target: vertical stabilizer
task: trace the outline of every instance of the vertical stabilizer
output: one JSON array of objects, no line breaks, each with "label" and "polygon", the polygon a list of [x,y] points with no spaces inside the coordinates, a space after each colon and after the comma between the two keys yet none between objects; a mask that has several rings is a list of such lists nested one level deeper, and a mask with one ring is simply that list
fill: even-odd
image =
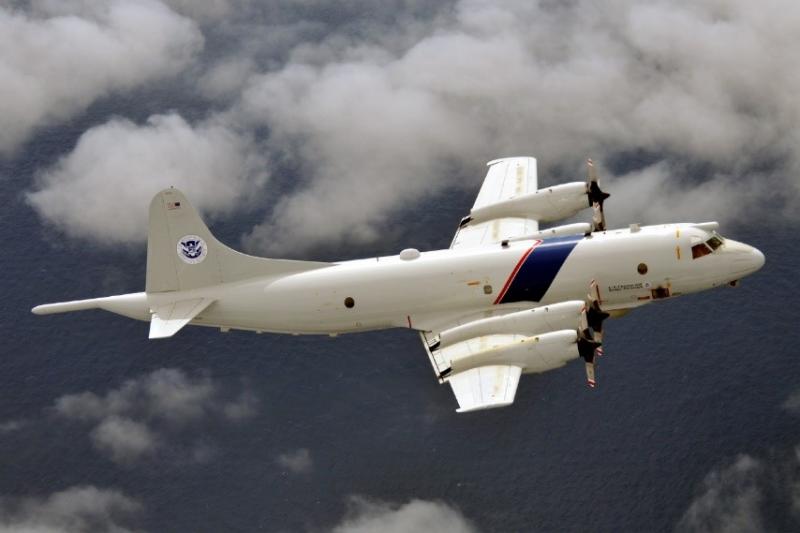
[{"label": "vertical stabilizer", "polygon": [[146,293],[188,290],[241,280],[259,276],[274,276],[329,266],[329,263],[267,259],[245,255],[224,245],[213,236],[194,208],[179,189],[171,188],[157,193],[150,205],[149,218]]}]

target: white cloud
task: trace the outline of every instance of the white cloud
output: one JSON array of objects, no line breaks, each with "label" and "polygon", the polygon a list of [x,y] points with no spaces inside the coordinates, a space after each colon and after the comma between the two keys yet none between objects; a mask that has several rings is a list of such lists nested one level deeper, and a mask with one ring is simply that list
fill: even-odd
[{"label": "white cloud", "polygon": [[151,116],[143,126],[123,119],[114,119],[83,134],[74,150],[41,175],[38,190],[29,194],[29,201],[42,217],[61,228],[71,236],[96,239],[102,242],[140,242],[146,239],[148,206],[153,195],[163,188],[174,186],[183,190],[199,210],[213,215],[230,211],[245,204],[247,196],[266,181],[266,162],[259,154],[250,137],[239,133],[215,119],[193,126],[176,114]]},{"label": "white cloud", "polygon": [[303,448],[281,454],[276,459],[277,464],[293,473],[298,474],[310,473],[313,468],[313,463],[309,449]]},{"label": "white cloud", "polygon": [[[547,171],[559,168],[575,169],[588,154],[600,158],[641,151],[660,155],[664,163],[638,175],[646,184],[634,184],[630,189],[645,191],[657,181],[670,199],[621,192],[645,207],[643,214],[666,220],[688,212],[689,218],[705,217],[706,208],[735,219],[740,199],[762,202],[777,188],[796,195],[798,159],[792,146],[800,113],[800,102],[787,96],[800,91],[800,77],[785,67],[800,50],[800,45],[787,47],[785,37],[800,30],[799,5],[785,0],[756,5],[744,0],[722,3],[622,1],[599,10],[588,0],[564,4],[467,0],[458,3],[454,21],[442,22],[403,51],[395,52],[365,40],[344,46],[333,37],[315,47],[328,53],[326,62],[303,62],[307,54],[297,54],[283,68],[252,79],[242,98],[242,115],[270,127],[270,146],[288,147],[300,156],[304,172],[313,176],[308,186],[281,201],[273,214],[250,234],[250,246],[274,252],[336,240],[367,241],[377,238],[396,210],[444,189],[469,166],[474,173],[485,159],[510,154],[538,155],[545,180],[552,180]],[[676,168],[708,168],[709,175],[675,176]],[[463,186],[476,189],[481,176],[475,175]],[[758,172],[767,161],[771,172]]]},{"label": "white cloud", "polygon": [[0,105],[1,126],[0,131],[0,155],[8,155],[31,135],[36,128],[66,119],[83,111],[96,99],[112,92],[132,89],[157,79],[176,74],[188,66],[203,45],[203,38],[194,22],[177,14],[157,0],[95,0],[91,1],[39,1],[28,12],[0,5]]},{"label": "white cloud", "polygon": [[[273,154],[300,175],[299,182],[245,238],[248,246],[274,255],[325,244],[374,241],[384,234],[400,210],[457,186],[476,192],[487,159],[507,155],[537,155],[543,184],[583,178],[582,162],[588,155],[602,161],[643,159],[647,163],[608,185],[614,196],[607,207],[612,224],[706,218],[741,219],[741,211],[780,213],[796,218],[792,202],[800,197],[800,129],[800,76],[789,66],[800,53],[800,4],[794,2],[623,0],[601,8],[588,0],[563,3],[526,1],[460,0],[450,9],[412,3],[393,12],[354,2],[343,8],[367,13],[358,25],[326,16],[326,4],[304,1],[289,7],[261,7],[221,0],[205,5],[175,0],[169,5],[199,20],[220,22],[203,28],[228,36],[229,47],[207,60],[194,87],[199,94],[231,107],[210,121],[190,126],[173,115],[155,117],[140,127],[118,119],[88,131],[73,152],[45,172],[30,200],[44,218],[70,234],[107,243],[143,242],[147,199],[167,181],[186,187],[191,198],[212,214],[224,215],[241,199],[262,193],[264,153]],[[84,205],[85,197],[102,198],[130,188],[131,200],[120,206],[97,201]],[[251,139],[266,134],[264,144]]]},{"label": "white cloud", "polygon": [[419,500],[415,499],[405,504],[397,505],[374,501],[359,497],[353,497],[350,502],[350,509],[347,517],[338,525],[333,528],[333,533],[370,533],[374,532],[389,533],[407,533],[424,531],[430,533],[475,533],[478,529],[456,509],[442,502]]},{"label": "white cloud", "polygon": [[4,533],[88,533],[100,531],[112,531],[116,533],[123,533],[134,530],[123,525],[141,511],[142,507],[137,501],[115,490],[101,489],[91,486],[76,486],[51,494],[44,499],[0,497],[0,531]]},{"label": "white cloud", "polygon": [[[193,424],[212,418],[240,421],[256,415],[259,401],[250,390],[245,390],[232,400],[227,399],[227,395],[211,377],[203,375],[192,377],[177,369],[159,369],[147,375],[126,381],[118,388],[110,390],[102,397],[90,391],[66,395],[55,400],[54,411],[63,418],[92,424],[90,435],[94,446],[117,463],[129,464],[152,455],[162,449],[169,448],[170,438],[188,432]],[[197,443],[190,455],[201,461],[211,456],[211,449],[207,444]]]}]

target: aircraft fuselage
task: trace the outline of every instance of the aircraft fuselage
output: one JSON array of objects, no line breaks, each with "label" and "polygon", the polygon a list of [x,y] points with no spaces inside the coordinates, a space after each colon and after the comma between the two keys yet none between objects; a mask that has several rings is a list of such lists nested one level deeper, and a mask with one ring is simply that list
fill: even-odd
[{"label": "aircraft fuselage", "polygon": [[[693,224],[670,224],[532,241],[523,241],[471,249],[443,250],[341,262],[325,268],[274,278],[259,278],[190,291],[184,297],[213,297],[216,301],[193,320],[191,324],[271,332],[306,334],[332,334],[398,327],[429,330],[455,317],[530,308],[532,302],[540,305],[569,300],[584,300],[594,279],[603,309],[611,312],[631,309],[655,301],[704,290],[733,282],[759,269],[765,260],[762,253],[750,246],[728,239],[715,250],[693,258],[692,246],[715,235]],[[172,296],[170,294],[140,294],[153,309]]]}]

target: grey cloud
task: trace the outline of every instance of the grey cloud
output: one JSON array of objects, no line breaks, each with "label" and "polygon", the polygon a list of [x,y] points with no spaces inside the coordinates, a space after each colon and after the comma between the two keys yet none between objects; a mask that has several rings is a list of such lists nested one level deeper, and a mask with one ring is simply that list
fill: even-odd
[{"label": "grey cloud", "polygon": [[739,456],[731,463],[714,469],[707,475],[698,488],[696,496],[674,529],[678,532],[707,533],[753,533],[789,529],[794,530],[800,527],[800,445],[789,450],[769,451],[762,458],[744,454]]},{"label": "grey cloud", "polygon": [[791,394],[785,401],[782,406],[786,410],[790,413],[800,415],[800,389]]},{"label": "grey cloud", "polygon": [[[170,440],[174,437],[190,434],[191,425],[207,419],[224,419],[236,422],[254,416],[258,408],[258,398],[246,388],[233,399],[228,399],[226,392],[208,375],[190,376],[178,369],[159,369],[147,375],[129,380],[102,396],[89,391],[59,397],[54,404],[54,412],[62,418],[91,424],[93,428],[90,433],[93,445],[117,463],[129,464],[170,447]],[[199,460],[210,458],[212,449],[208,444],[197,443],[191,455]]]},{"label": "grey cloud", "polygon": [[313,463],[310,452],[307,448],[303,448],[281,454],[276,459],[277,464],[293,473],[298,474],[310,473],[313,468]]},{"label": "grey cloud", "polygon": [[246,7],[250,2],[247,0],[204,0],[199,2],[195,0],[164,0],[172,9],[184,15],[202,22],[213,22],[218,21],[232,14],[235,8]]},{"label": "grey cloud", "polygon": [[663,160],[656,163],[617,177],[611,176],[604,187],[613,193],[605,207],[612,227],[637,222],[651,223],[680,221],[695,222],[714,220],[731,221],[755,212],[764,212],[760,216],[765,219],[777,215],[764,209],[765,204],[772,199],[772,206],[778,206],[779,202],[771,185],[780,178],[754,171],[747,175],[733,173],[715,172],[698,182],[691,179],[691,171],[683,164]]},{"label": "grey cloud", "polygon": [[226,403],[223,407],[223,412],[226,417],[231,420],[241,420],[250,418],[256,414],[259,406],[259,399],[250,391],[246,390],[240,394],[236,400]]},{"label": "grey cloud", "polygon": [[161,189],[171,186],[181,188],[201,211],[213,215],[227,212],[246,203],[246,197],[267,180],[266,162],[254,146],[252,139],[214,119],[192,126],[177,114],[151,116],[143,126],[123,119],[115,119],[89,130],[83,134],[74,150],[40,176],[38,189],[28,195],[28,200],[44,219],[56,225],[72,236],[95,239],[107,243],[144,241],[147,234],[147,208],[153,195]]},{"label": "grey cloud", "polygon": [[213,64],[199,79],[199,87],[202,94],[211,99],[231,99],[240,92],[255,69],[255,62],[249,57],[233,57],[225,58]]},{"label": "grey cloud", "polygon": [[39,127],[64,120],[83,111],[96,99],[114,91],[126,91],[157,79],[176,74],[188,66],[203,45],[202,35],[194,22],[177,14],[157,0],[130,2],[120,0],[64,1],[37,1],[29,11],[0,6],[0,94],[0,116],[4,117],[0,131],[0,155],[9,155]]},{"label": "grey cloud", "polygon": [[422,531],[433,533],[477,533],[477,528],[456,509],[442,502],[419,500],[415,499],[405,504],[397,505],[366,499],[362,497],[352,497],[348,515],[341,523],[332,529],[333,533],[369,533],[379,531],[383,533],[404,533]]},{"label": "grey cloud", "polygon": [[0,434],[6,433],[10,433],[16,431],[20,429],[24,426],[26,422],[22,420],[10,420],[0,423]]},{"label": "grey cloud", "polygon": [[760,507],[763,497],[760,485],[760,478],[763,468],[762,463],[747,455],[741,455],[730,467],[710,473],[703,482],[703,493],[694,500],[677,526],[679,531],[706,532],[711,533],[722,532],[731,533],[764,531]]},{"label": "grey cloud", "polygon": [[45,498],[18,498],[0,497],[0,530],[4,533],[85,533],[100,531],[112,531],[116,533],[134,531],[125,525],[142,510],[142,506],[135,500],[118,491],[105,489],[99,489],[93,486],[76,486],[51,494]]},{"label": "grey cloud", "polygon": [[103,419],[100,423],[91,433],[92,441],[98,449],[108,453],[115,462],[128,463],[154,451],[157,446],[157,439],[153,432],[143,423],[126,418],[112,416]]}]

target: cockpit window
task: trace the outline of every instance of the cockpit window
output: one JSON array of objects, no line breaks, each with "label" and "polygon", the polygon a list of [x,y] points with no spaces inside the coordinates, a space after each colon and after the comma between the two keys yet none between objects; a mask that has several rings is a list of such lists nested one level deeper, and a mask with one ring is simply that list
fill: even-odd
[{"label": "cockpit window", "polygon": [[696,259],[712,253],[712,250],[704,243],[700,243],[692,246],[691,251],[692,249],[692,255],[693,259]]},{"label": "cockpit window", "polygon": [[722,239],[717,235],[715,235],[705,242],[712,250],[717,250],[723,243]]}]

